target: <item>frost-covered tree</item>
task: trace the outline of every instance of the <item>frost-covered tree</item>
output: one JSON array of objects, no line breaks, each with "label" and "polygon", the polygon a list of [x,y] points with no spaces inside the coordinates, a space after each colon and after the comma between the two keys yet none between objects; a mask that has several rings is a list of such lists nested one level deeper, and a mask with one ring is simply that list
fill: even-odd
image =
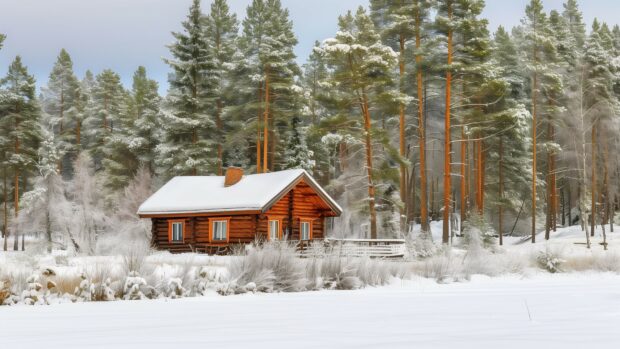
[{"label": "frost-covered tree", "polygon": [[215,76],[211,75],[216,65],[210,51],[209,40],[206,35],[204,17],[201,11],[199,0],[194,0],[186,20],[182,23],[183,32],[174,32],[175,42],[168,46],[173,58],[164,60],[174,70],[169,78],[170,90],[164,102],[161,114],[161,119],[165,134],[163,141],[158,146],[158,162],[167,178],[174,175],[194,175],[210,173],[214,165],[213,157],[216,147],[216,142],[210,135],[215,125],[214,119],[210,109],[209,98],[215,83]]},{"label": "frost-covered tree", "polygon": [[300,89],[295,82],[295,77],[301,74],[295,59],[294,48],[297,42],[287,8],[283,9],[280,0],[253,0],[252,4],[248,7],[239,43],[241,53],[236,66],[240,71],[235,82],[235,87],[248,86],[252,90],[246,90],[243,103],[248,104],[237,111],[237,119],[246,122],[252,120],[256,131],[256,164],[257,172],[268,172],[278,168],[277,164],[281,163],[282,143],[286,138],[280,136],[286,133],[290,117],[298,112],[296,100]]},{"label": "frost-covered tree", "polygon": [[38,175],[34,180],[34,186],[32,190],[25,193],[22,200],[22,204],[23,208],[20,212],[18,218],[20,227],[32,231],[44,231],[48,245],[48,252],[51,252],[53,245],[53,232],[63,231],[63,225],[67,223],[67,217],[71,215],[70,204],[67,200],[65,194],[65,185],[58,168],[58,163],[62,157],[52,132],[44,131],[43,137],[39,151],[39,159],[37,163]]},{"label": "frost-covered tree", "polygon": [[313,154],[308,148],[304,131],[301,129],[299,117],[294,116],[291,120],[287,140],[285,154],[284,153],[285,161],[283,167],[284,169],[301,168],[311,173],[314,167]]},{"label": "frost-covered tree", "polygon": [[115,131],[109,135],[103,148],[104,157],[102,161],[105,175],[105,185],[114,194],[118,194],[120,190],[126,187],[141,166],[145,167],[152,173],[155,168],[155,150],[162,136],[161,125],[159,121],[159,105],[160,99],[157,92],[158,85],[155,81],[147,78],[145,67],[139,67],[133,78],[133,88],[125,97],[116,124]]},{"label": "frost-covered tree", "polygon": [[78,106],[80,95],[79,87],[79,82],[73,71],[73,63],[70,56],[66,50],[62,49],[50,74],[47,86],[43,88],[42,99],[43,110],[47,115],[47,121],[53,129],[60,147],[66,155],[62,155],[58,165],[61,173],[65,177],[70,177],[71,173],[69,166],[70,162],[75,158],[77,145],[77,132],[79,125],[79,113]]},{"label": "frost-covered tree", "polygon": [[372,21],[364,9],[360,7],[354,15],[350,12],[343,16],[339,16],[339,30],[334,38],[326,39],[318,50],[325,57],[333,72],[330,78],[332,84],[340,89],[344,96],[357,110],[359,116],[355,122],[359,127],[357,136],[363,144],[365,155],[366,178],[368,193],[367,198],[370,221],[370,232],[371,238],[377,238],[376,196],[375,181],[375,167],[373,167],[373,138],[374,130],[371,110],[382,97],[383,88],[391,82],[391,71],[397,60],[398,56],[390,47],[383,45]]},{"label": "frost-covered tree", "polygon": [[132,124],[130,126],[130,138],[129,149],[137,158],[141,166],[147,167],[151,174],[155,174],[155,168],[156,146],[160,141],[162,136],[161,123],[159,117],[159,110],[161,99],[158,93],[158,83],[154,80],[148,78],[144,67],[139,67],[134,74],[133,81],[133,87],[128,101],[129,105],[128,112],[134,115]]},{"label": "frost-covered tree", "polygon": [[102,187],[99,180],[95,175],[93,161],[87,153],[83,152],[78,157],[74,165],[75,173],[74,177],[68,186],[68,196],[72,203],[72,213],[65,225],[65,232],[68,236],[76,252],[90,254],[94,252],[99,233],[105,232],[109,224],[109,220],[104,209],[104,197]]},{"label": "frost-covered tree", "polygon": [[210,109],[215,118],[215,132],[211,136],[217,145],[217,154],[216,175],[222,175],[222,168],[225,163],[224,154],[232,149],[228,146],[229,133],[234,133],[224,109],[230,106],[236,86],[230,85],[230,71],[233,66],[230,61],[237,51],[237,44],[238,22],[235,14],[231,13],[226,0],[215,0],[211,5],[210,11],[205,17],[205,29],[207,38],[210,42],[209,47],[209,54],[214,60],[214,66],[209,72],[213,86],[209,94]]},{"label": "frost-covered tree", "polygon": [[[40,109],[35,96],[35,81],[21,61],[21,57],[17,56],[9,67],[6,77],[0,80],[0,87],[3,91],[0,95],[0,143],[3,147],[2,152],[5,161],[4,165],[8,167],[5,171],[9,171],[13,178],[13,207],[15,216],[18,217],[20,206],[21,190],[26,189],[27,179],[35,168],[41,133],[39,122],[40,116]],[[14,249],[17,250],[17,226],[14,224],[15,240]]]},{"label": "frost-covered tree", "polygon": [[92,92],[92,102],[87,121],[88,129],[90,140],[88,149],[95,162],[96,171],[103,169],[102,162],[105,155],[104,150],[111,135],[114,135],[121,117],[123,103],[125,92],[121,84],[119,75],[111,70],[107,69],[96,76]]},{"label": "frost-covered tree", "polygon": [[532,118],[531,126],[532,142],[531,146],[532,160],[531,218],[532,222],[531,229],[532,243],[536,242],[536,220],[539,183],[538,182],[539,171],[537,167],[538,159],[538,141],[539,133],[538,126],[541,121],[551,122],[559,114],[559,106],[555,102],[562,87],[562,78],[556,71],[557,53],[548,17],[540,0],[531,0],[526,9],[526,14],[521,23],[519,42],[520,49],[523,54],[523,60],[528,72],[530,89],[530,106]]}]

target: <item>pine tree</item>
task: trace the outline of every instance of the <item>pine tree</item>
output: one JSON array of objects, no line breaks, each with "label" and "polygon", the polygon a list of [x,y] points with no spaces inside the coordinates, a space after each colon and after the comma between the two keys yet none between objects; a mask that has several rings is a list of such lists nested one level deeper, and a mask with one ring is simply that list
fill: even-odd
[{"label": "pine tree", "polygon": [[209,173],[214,166],[212,159],[218,141],[208,136],[215,126],[213,115],[210,114],[209,101],[211,91],[214,85],[214,77],[208,74],[215,68],[214,58],[210,55],[209,41],[205,34],[204,18],[200,6],[200,0],[194,0],[186,20],[182,24],[184,28],[183,32],[173,33],[176,41],[169,46],[173,58],[164,60],[171,67],[173,71],[169,79],[170,89],[162,108],[161,119],[165,134],[163,142],[157,147],[159,165],[166,173],[166,177],[185,174],[194,175]]},{"label": "pine tree", "polygon": [[286,150],[284,155],[285,161],[283,168],[285,169],[300,168],[312,173],[315,164],[313,159],[313,152],[308,149],[305,135],[301,129],[300,124],[300,118],[294,115],[290,123],[290,129],[288,133]]},{"label": "pine tree", "polygon": [[[598,201],[597,173],[600,161],[597,159],[598,145],[601,124],[605,125],[609,121],[609,116],[614,114],[617,102],[614,98],[613,91],[613,83],[614,79],[611,67],[610,47],[606,48],[606,31],[600,27],[598,21],[594,20],[592,31],[585,45],[584,66],[584,88],[586,92],[584,97],[585,109],[589,113],[583,117],[589,119],[590,139],[590,192],[591,196],[590,201],[590,235],[593,236],[597,217],[597,209],[596,205]],[[585,163],[583,180],[585,181]],[[585,127],[581,132],[586,133]],[[586,154],[582,154],[585,160]]]},{"label": "pine tree", "polygon": [[[524,59],[529,70],[531,85],[531,110],[532,120],[531,124],[532,134],[532,168],[531,213],[532,224],[531,235],[532,244],[536,242],[536,227],[538,178],[537,159],[538,123],[546,119],[542,116],[550,118],[557,112],[557,106],[553,104],[553,97],[561,84],[561,79],[554,70],[554,65],[556,52],[547,16],[544,12],[542,2],[538,0],[531,0],[526,9],[526,16],[522,21],[522,36],[521,49],[525,54]],[[548,92],[553,90],[553,94]],[[545,91],[544,95],[541,91]]]},{"label": "pine tree", "polygon": [[71,170],[69,166],[76,154],[77,144],[77,130],[79,126],[78,101],[80,95],[79,88],[79,82],[73,71],[73,63],[69,55],[66,50],[62,49],[53,68],[47,85],[43,90],[43,98],[42,102],[44,111],[49,117],[48,119],[56,135],[55,139],[59,141],[63,153],[68,155],[62,156],[58,164],[61,174],[67,177],[71,176]]},{"label": "pine tree", "polygon": [[[239,64],[243,72],[240,81],[236,85],[257,86],[259,91],[247,93],[251,97],[244,102],[250,104],[252,114],[256,115],[255,124],[257,131],[256,148],[256,162],[257,172],[267,172],[277,169],[278,154],[282,149],[278,144],[284,141],[277,134],[285,134],[290,117],[299,111],[295,109],[299,87],[295,85],[295,77],[300,75],[300,71],[295,60],[294,47],[297,43],[287,9],[282,8],[280,0],[253,0],[252,4],[248,7],[239,44],[244,58]],[[246,109],[246,118],[251,111]]]},{"label": "pine tree", "polygon": [[237,44],[238,22],[235,14],[230,12],[229,8],[225,0],[215,0],[211,6],[210,12],[205,18],[206,23],[205,27],[207,39],[210,41],[209,50],[209,54],[215,61],[214,69],[208,73],[212,76],[213,88],[209,96],[212,112],[215,116],[215,121],[216,131],[213,135],[217,145],[217,155],[216,174],[222,175],[222,167],[225,162],[224,157],[225,150],[224,148],[227,142],[226,132],[233,132],[225,115],[225,108],[232,103],[231,93],[233,95],[235,86],[230,84],[230,71],[231,67],[230,60],[235,54],[237,50]]},{"label": "pine tree", "polygon": [[140,165],[146,167],[152,176],[155,172],[155,168],[156,148],[163,136],[161,130],[162,125],[159,119],[159,111],[161,99],[158,93],[158,83],[154,80],[148,78],[145,67],[139,67],[133,77],[133,87],[128,100],[128,112],[133,115],[131,123],[126,126],[129,128],[129,142],[128,146],[129,150],[138,160]]},{"label": "pine tree", "polygon": [[[39,125],[40,111],[35,95],[35,79],[28,72],[26,67],[22,64],[21,57],[17,56],[9,67],[6,77],[0,80],[0,88],[4,89],[0,101],[0,113],[2,117],[0,123],[3,139],[0,143],[8,148],[3,149],[7,165],[13,177],[13,207],[16,218],[18,216],[20,208],[19,204],[21,195],[21,190],[26,188],[27,183],[26,179],[31,173],[35,167],[41,133]],[[15,230],[15,242],[14,249],[17,250],[18,236]]]},{"label": "pine tree", "polygon": [[492,80],[487,89],[490,93],[489,100],[495,101],[486,109],[487,114],[486,119],[490,121],[489,126],[483,126],[486,135],[495,135],[487,140],[489,162],[498,166],[490,166],[488,175],[494,177],[490,182],[497,183],[497,195],[491,199],[492,205],[497,208],[498,222],[499,244],[503,245],[504,225],[504,213],[508,211],[518,215],[521,207],[527,199],[528,186],[527,175],[531,165],[527,145],[529,141],[528,129],[531,116],[529,112],[522,103],[525,96],[525,88],[516,47],[509,35],[501,25],[495,34],[492,46],[492,59],[497,66],[496,75],[498,79]]},{"label": "pine tree", "polygon": [[398,56],[392,49],[382,44],[372,21],[361,6],[354,15],[350,12],[346,15],[339,17],[339,30],[335,38],[325,40],[320,50],[334,71],[331,81],[342,89],[344,95],[352,105],[356,105],[361,115],[363,131],[360,135],[364,145],[367,176],[368,198],[371,238],[377,238],[377,232],[375,178],[373,163],[373,131],[371,108],[380,98],[381,89],[391,82],[391,71],[396,63]]},{"label": "pine tree", "polygon": [[90,112],[87,121],[90,140],[89,145],[89,150],[95,162],[95,169],[98,171],[103,169],[103,160],[105,156],[104,150],[111,135],[115,133],[117,125],[121,117],[122,108],[125,92],[121,84],[119,75],[111,70],[107,69],[96,76],[92,94],[92,103]]},{"label": "pine tree", "polygon": [[19,217],[20,226],[30,229],[32,231],[44,231],[46,236],[48,245],[47,247],[48,253],[52,251],[53,244],[52,235],[54,231],[62,231],[66,216],[70,215],[69,208],[70,206],[65,196],[65,184],[58,170],[58,163],[61,158],[61,153],[57,148],[57,143],[52,133],[44,130],[39,151],[39,159],[37,163],[38,176],[34,179],[34,188],[30,191],[25,193],[23,197],[23,205],[24,209],[20,212]]}]

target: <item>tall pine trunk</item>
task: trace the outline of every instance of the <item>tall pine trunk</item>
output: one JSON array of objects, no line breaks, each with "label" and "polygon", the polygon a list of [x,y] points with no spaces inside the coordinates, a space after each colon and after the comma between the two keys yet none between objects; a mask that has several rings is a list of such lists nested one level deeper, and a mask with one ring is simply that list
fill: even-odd
[{"label": "tall pine trunk", "polygon": [[377,224],[376,219],[375,196],[375,190],[373,178],[372,142],[371,139],[371,120],[367,95],[366,92],[362,92],[362,111],[364,118],[364,124],[366,156],[366,161],[368,184],[369,207],[370,219],[370,225],[371,239],[377,239]]},{"label": "tall pine trunk", "polygon": [[8,230],[8,192],[7,188],[8,184],[7,172],[5,167],[3,170],[3,198],[4,202],[3,209],[3,231],[4,233],[3,250],[7,252],[8,246],[8,239],[9,235]]},{"label": "tall pine trunk", "polygon": [[269,75],[269,69],[265,67],[265,105],[264,109],[263,142],[263,173],[268,173],[268,154],[269,132],[269,110],[270,98]]},{"label": "tall pine trunk", "polygon": [[596,141],[597,125],[595,122],[592,126],[591,135],[591,156],[592,160],[591,167],[591,219],[590,217],[591,223],[590,236],[594,236],[595,231],[596,211],[596,195],[597,191],[596,186],[597,181],[596,178],[596,168],[597,164],[596,155]]},{"label": "tall pine trunk", "polygon": [[467,144],[468,142],[465,136],[465,127],[463,124],[461,127],[461,135],[460,154],[461,158],[460,171],[461,176],[460,181],[460,232],[464,231],[463,230],[463,223],[466,219],[467,195],[467,171],[466,167],[467,161]]},{"label": "tall pine trunk", "polygon": [[424,104],[423,75],[421,65],[422,61],[422,57],[420,53],[421,45],[421,16],[419,7],[415,14],[416,40],[415,46],[416,48],[416,55],[415,59],[416,63],[417,98],[418,102],[418,123],[419,145],[420,179],[420,215],[421,231],[430,234],[430,227],[428,219],[428,201],[427,196],[428,192],[426,162],[426,132],[425,127]]},{"label": "tall pine trunk", "polygon": [[499,246],[503,245],[503,205],[504,189],[503,166],[503,139],[500,135],[499,144],[499,199],[500,201],[498,213],[499,225],[498,229],[499,233]]},{"label": "tall pine trunk", "polygon": [[[404,205],[404,211],[406,219],[404,220],[404,224],[401,223],[401,231],[409,222],[408,220],[409,216],[407,213],[410,205],[407,196],[408,193],[407,188],[406,167],[403,161],[406,155],[405,122],[405,105],[400,102],[399,109],[399,152],[401,157],[400,172],[400,198]],[[404,36],[401,32],[399,36],[399,49],[400,47],[399,66],[400,88],[402,94],[404,91],[405,57],[405,43]],[[401,218],[403,215],[401,211]]]},{"label": "tall pine trunk", "polygon": [[258,96],[258,101],[259,101],[258,105],[257,126],[256,150],[256,173],[262,173],[261,156],[261,120],[263,116],[262,113],[262,108],[261,108],[263,96],[263,87],[262,83],[263,82],[259,83]]},{"label": "tall pine trunk", "polygon": [[[451,107],[451,97],[452,73],[451,69],[452,59],[452,29],[448,29],[448,35],[446,85],[445,106],[445,126],[444,149],[444,181],[443,210],[443,228],[442,241],[445,245],[449,242],[450,232],[451,180],[451,135],[450,131]],[[452,21],[452,4],[449,0],[448,5],[448,20]]]}]

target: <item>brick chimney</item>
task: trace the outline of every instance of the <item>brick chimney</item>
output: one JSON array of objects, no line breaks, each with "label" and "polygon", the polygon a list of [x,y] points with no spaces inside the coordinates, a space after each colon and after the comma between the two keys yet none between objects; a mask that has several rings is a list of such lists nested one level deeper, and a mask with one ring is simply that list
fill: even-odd
[{"label": "brick chimney", "polygon": [[226,169],[225,178],[225,184],[224,182],[225,187],[228,187],[233,185],[237,183],[242,179],[243,173],[243,169],[238,167],[229,167]]}]

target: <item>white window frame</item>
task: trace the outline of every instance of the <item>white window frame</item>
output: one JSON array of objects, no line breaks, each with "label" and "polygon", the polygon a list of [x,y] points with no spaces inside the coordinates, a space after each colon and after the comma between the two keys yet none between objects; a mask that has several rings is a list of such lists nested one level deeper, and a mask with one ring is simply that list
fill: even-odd
[{"label": "white window frame", "polygon": [[[310,221],[304,220],[303,219],[300,223],[300,240],[305,241],[309,241],[310,239],[311,233],[311,229],[312,225]],[[304,237],[304,226],[308,227],[305,233],[308,235]]]},{"label": "white window frame", "polygon": [[172,222],[171,225],[172,232],[171,237],[171,241],[174,242],[183,242],[184,240],[184,223],[182,222]]},{"label": "white window frame", "polygon": [[[269,220],[268,221],[268,227],[269,241],[278,241],[280,240],[280,236],[281,226],[280,228],[281,223],[280,219],[271,219]],[[275,237],[272,235],[273,231],[272,227],[272,223],[276,223],[275,228],[276,226]]]},{"label": "white window frame", "polygon": [[[213,220],[212,223],[212,227],[211,227],[213,231],[212,236],[212,240],[220,242],[229,240],[228,239],[228,226],[229,222],[230,221],[222,219],[224,220]],[[221,238],[220,238],[215,234],[219,231],[216,230],[216,225],[220,224],[220,230],[223,234]]]}]

